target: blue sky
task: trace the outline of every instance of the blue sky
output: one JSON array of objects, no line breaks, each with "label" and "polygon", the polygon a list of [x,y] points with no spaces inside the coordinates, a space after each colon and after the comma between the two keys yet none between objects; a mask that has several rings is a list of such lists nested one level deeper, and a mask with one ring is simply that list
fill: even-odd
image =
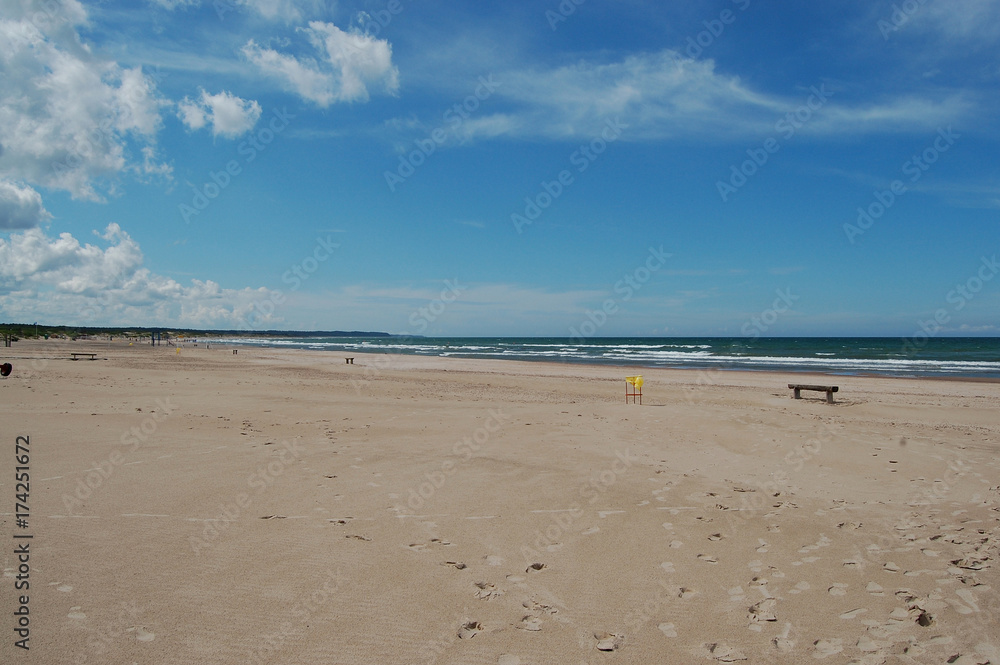
[{"label": "blue sky", "polygon": [[433,335],[567,335],[590,320],[593,335],[913,335],[938,315],[932,334],[998,335],[1000,207],[1000,0],[807,3],[722,0],[715,2],[516,2],[500,4],[393,1],[175,0],[104,2],[1,0],[0,5],[0,321],[256,329],[357,329]]}]

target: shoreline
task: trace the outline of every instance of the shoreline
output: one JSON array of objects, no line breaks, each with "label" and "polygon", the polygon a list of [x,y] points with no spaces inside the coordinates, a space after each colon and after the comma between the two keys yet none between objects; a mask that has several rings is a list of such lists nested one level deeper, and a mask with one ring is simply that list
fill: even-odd
[{"label": "shoreline", "polygon": [[[707,368],[654,366],[631,364],[616,364],[612,362],[588,362],[584,360],[565,360],[513,358],[468,357],[384,352],[331,350],[249,344],[230,344],[226,350],[237,349],[257,350],[281,354],[316,354],[317,359],[333,356],[342,359],[346,356],[364,357],[373,359],[390,358],[393,363],[405,362],[411,359],[495,363],[523,363],[527,365],[549,366],[553,368],[601,368],[622,372],[623,376],[636,374],[637,370],[651,373],[664,372],[675,372],[699,375],[742,374],[764,376],[773,375],[787,378],[789,383],[807,377],[815,377],[827,380],[849,380],[859,378],[881,379],[903,381],[931,381],[992,384],[1000,384],[1000,377],[978,376],[945,376],[937,375],[915,376],[904,376],[871,372],[839,373],[805,370],[801,371],[720,366]],[[75,341],[59,340],[19,340],[18,345],[76,347],[81,344],[100,349],[129,349],[129,344],[122,341],[80,340]],[[182,352],[211,351],[207,342],[198,342],[198,346],[187,345],[171,346],[165,344],[155,347],[148,344],[133,344],[131,348],[140,353],[144,346],[159,350],[182,348]],[[0,350],[0,359],[23,360],[43,359],[41,356],[17,356],[3,355]],[[46,358],[53,360],[69,358],[57,355]],[[218,346],[225,346],[227,342],[220,342]]]}]

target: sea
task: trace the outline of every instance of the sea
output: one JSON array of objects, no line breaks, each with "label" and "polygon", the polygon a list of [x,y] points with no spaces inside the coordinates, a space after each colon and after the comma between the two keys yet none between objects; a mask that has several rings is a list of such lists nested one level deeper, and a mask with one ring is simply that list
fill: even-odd
[{"label": "sea", "polygon": [[343,353],[385,353],[464,358],[481,358],[610,365],[644,368],[674,368],[716,370],[804,372],[838,375],[875,375],[901,377],[948,377],[1000,379],[1000,337],[938,337],[904,338],[848,337],[784,337],[750,339],[746,337],[623,338],[597,337],[587,339],[503,337],[440,338],[408,336],[369,337],[286,337],[274,335],[219,339],[202,341],[262,347],[311,349]]}]

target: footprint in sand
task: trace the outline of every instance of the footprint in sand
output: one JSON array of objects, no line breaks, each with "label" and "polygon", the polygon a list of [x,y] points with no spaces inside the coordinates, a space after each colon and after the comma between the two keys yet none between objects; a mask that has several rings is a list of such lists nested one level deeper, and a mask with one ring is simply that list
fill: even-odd
[{"label": "footprint in sand", "polygon": [[842,639],[821,639],[814,642],[815,650],[812,657],[819,659],[823,659],[841,652],[843,650]]},{"label": "footprint in sand", "polygon": [[679,548],[683,546],[682,542],[678,540],[673,540],[669,543],[669,547],[675,549]]},{"label": "footprint in sand", "polygon": [[503,595],[504,591],[497,588],[496,585],[488,582],[480,581],[482,582],[476,582],[474,586],[477,588],[476,597],[485,600],[491,600]]},{"label": "footprint in sand", "polygon": [[148,642],[153,641],[155,637],[154,633],[145,629],[145,627],[139,626],[127,628],[126,632],[133,633],[135,634],[135,639],[140,642]]},{"label": "footprint in sand", "polygon": [[64,592],[68,592],[72,591],[73,587],[68,585],[62,585],[57,587],[57,591]]},{"label": "footprint in sand", "polygon": [[708,536],[708,540],[713,541],[719,541],[723,539],[723,535],[720,533],[715,533]]},{"label": "footprint in sand", "polygon": [[840,614],[839,618],[843,620],[850,620],[855,618],[859,615],[867,612],[869,610],[865,608],[859,608]]},{"label": "footprint in sand", "polygon": [[481,623],[477,621],[469,621],[464,623],[463,623],[458,632],[458,637],[461,639],[471,639],[484,629]]},{"label": "footprint in sand", "polygon": [[588,529],[582,532],[582,535],[591,535],[600,531],[600,528],[595,526]]},{"label": "footprint in sand", "polygon": [[895,563],[890,561],[891,562],[887,562],[883,565],[883,569],[888,572],[892,572],[894,573],[900,571],[900,567]]},{"label": "footprint in sand", "polygon": [[517,656],[509,654],[504,654],[498,657],[498,665],[521,665],[521,659]]},{"label": "footprint in sand", "polygon": [[407,547],[410,549],[416,551],[421,551],[425,549],[426,549],[426,545],[421,543],[412,543]]},{"label": "footprint in sand", "polygon": [[623,636],[618,634],[603,632],[605,633],[595,633],[594,638],[598,641],[596,647],[599,651],[614,651],[619,647]]},{"label": "footprint in sand", "polygon": [[794,650],[795,644],[794,640],[789,639],[789,635],[792,628],[792,623],[786,623],[780,636],[776,637],[772,640],[772,643],[776,649],[784,653],[788,653]]},{"label": "footprint in sand", "polygon": [[670,562],[664,562],[660,564],[662,569],[666,572],[672,574],[676,572],[674,568],[674,564]]},{"label": "footprint in sand", "polygon": [[495,555],[489,555],[485,557],[485,562],[490,566],[500,566],[504,563],[504,559],[502,557]]},{"label": "footprint in sand", "polygon": [[795,587],[788,592],[791,594],[797,594],[810,589],[811,587],[809,583],[805,581],[800,581],[802,582],[797,583]]},{"label": "footprint in sand", "polygon": [[540,618],[529,615],[525,615],[521,620],[517,627],[519,629],[531,632],[541,631],[542,627]]},{"label": "footprint in sand", "polygon": [[848,585],[843,583],[835,583],[828,588],[828,594],[835,596],[842,596],[846,595],[847,591]]},{"label": "footprint in sand", "polygon": [[548,567],[545,565],[547,564],[535,562],[537,563],[533,563],[526,568],[525,572],[530,573],[535,572],[539,572]]},{"label": "footprint in sand", "polygon": [[[891,645],[890,643],[884,642],[877,642],[867,635],[863,635],[856,644],[857,648],[864,653],[875,653]],[[905,652],[909,655],[919,655],[909,651]]]},{"label": "footprint in sand", "polygon": [[711,564],[717,564],[719,560],[715,557],[710,555],[704,554],[696,555],[698,559]]},{"label": "footprint in sand", "polygon": [[463,570],[468,567],[465,563],[461,562],[451,561],[446,561],[443,565],[451,566],[459,570]]},{"label": "footprint in sand", "polygon": [[454,546],[454,544],[448,541],[443,540],[439,538],[433,538],[429,542],[443,546]]},{"label": "footprint in sand", "polygon": [[679,587],[678,597],[682,599],[689,599],[697,595],[699,592],[693,589],[686,587]]},{"label": "footprint in sand", "polygon": [[677,638],[677,632],[675,627],[673,623],[661,623],[658,627],[661,632],[668,638]]},{"label": "footprint in sand", "polygon": [[70,607],[70,612],[67,616],[72,619],[81,620],[86,618],[86,614],[80,611],[81,607],[80,606]]},{"label": "footprint in sand", "polygon": [[884,596],[884,590],[882,586],[873,581],[868,583],[866,587],[866,591],[874,596]]},{"label": "footprint in sand", "polygon": [[777,602],[772,598],[768,598],[753,605],[749,608],[750,620],[757,623],[762,622],[776,622],[777,620],[774,611]]},{"label": "footprint in sand", "polygon": [[743,588],[738,586],[738,587],[729,588],[727,592],[731,601],[736,602],[741,602],[745,600],[745,594]]},{"label": "footprint in sand", "polygon": [[527,609],[537,613],[545,613],[554,615],[558,613],[558,609],[550,605],[544,604],[532,599],[533,600],[527,600],[522,603],[522,606]]},{"label": "footprint in sand", "polygon": [[740,650],[722,643],[713,643],[702,645],[708,651],[707,656],[720,662],[728,663],[740,661],[746,661],[747,657]]}]

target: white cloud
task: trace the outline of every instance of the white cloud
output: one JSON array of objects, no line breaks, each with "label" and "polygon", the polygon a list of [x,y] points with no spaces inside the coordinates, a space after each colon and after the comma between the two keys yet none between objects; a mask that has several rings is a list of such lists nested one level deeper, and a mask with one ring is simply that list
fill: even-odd
[{"label": "white cloud", "polygon": [[392,63],[392,49],[387,40],[380,40],[356,31],[346,32],[331,23],[312,21],[305,31],[316,48],[325,51],[327,62],[332,66],[335,78],[335,89],[339,90],[338,101],[367,101],[369,97],[368,85],[381,85],[387,93],[394,93],[399,89],[398,70]]},{"label": "white cloud", "polygon": [[[612,62],[585,61],[557,68],[507,71],[491,75],[497,87],[488,98],[482,84],[467,92],[478,92],[483,107],[497,109],[493,112],[475,111],[456,130],[463,139],[505,136],[567,140],[589,139],[599,133],[609,119],[619,118],[628,128],[621,137],[625,140],[651,140],[693,137],[741,138],[775,132],[776,123],[787,114],[803,107],[813,92],[807,90],[782,96],[755,91],[737,77],[718,72],[713,60],[691,60],[669,49],[658,53],[636,55]],[[912,97],[856,106],[841,100],[835,93],[801,127],[801,133],[826,134],[859,133],[933,128],[964,113],[970,106],[958,95],[939,100]]]},{"label": "white cloud", "polygon": [[184,8],[200,6],[202,0],[148,0],[149,4],[163,8],[172,11],[180,8]]},{"label": "white cloud", "polygon": [[335,102],[367,101],[373,88],[394,94],[399,88],[399,71],[392,63],[392,49],[388,42],[356,31],[346,32],[331,23],[312,21],[307,28],[298,29],[306,34],[319,58],[297,57],[260,46],[252,39],[242,49],[243,55],[263,72],[280,80],[289,88],[305,99],[325,108]]},{"label": "white cloud", "polygon": [[242,54],[253,64],[266,74],[277,78],[301,97],[322,107],[328,107],[334,98],[332,75],[319,71],[319,65],[314,60],[307,58],[300,60],[292,56],[279,53],[275,50],[260,47],[254,40],[250,40],[241,50]]},{"label": "white cloud", "polygon": [[[906,16],[912,16],[914,23],[920,30],[937,33],[948,39],[964,41],[982,38],[993,41],[1000,32],[1000,3],[995,0],[951,0],[947,3],[928,2],[911,14],[902,14]],[[905,30],[905,23],[901,27]]]},{"label": "white cloud", "polygon": [[23,229],[31,228],[51,218],[50,214],[43,206],[40,194],[28,185],[19,185],[14,182],[0,179],[0,230]]},{"label": "white cloud", "polygon": [[242,3],[251,8],[265,18],[271,20],[279,19],[289,23],[298,22],[309,16],[317,16],[327,10],[327,3],[322,0],[242,0]]},{"label": "white cloud", "polygon": [[199,129],[211,122],[213,135],[234,138],[247,132],[254,127],[261,114],[262,109],[257,101],[245,100],[226,91],[213,95],[201,90],[199,99],[195,100],[186,97],[179,104],[179,116],[186,126],[193,130]]},{"label": "white cloud", "polygon": [[[168,324],[178,326],[239,328],[257,304],[270,302],[276,295],[266,289],[224,289],[211,280],[193,280],[186,286],[170,278],[154,274],[142,267],[143,255],[138,244],[116,224],[110,224],[100,238],[108,245],[104,248],[88,243],[82,244],[69,233],[61,233],[58,238],[50,238],[37,228],[10,235],[9,239],[0,239],[0,312],[9,320],[49,320],[77,324],[104,325]],[[279,323],[280,319],[271,317],[262,322],[269,324]]]},{"label": "white cloud", "polygon": [[[336,8],[336,2],[321,0],[206,0],[205,4],[210,5],[222,20],[230,12],[242,7],[248,8],[260,16],[271,21],[279,20],[288,23],[300,22],[308,17],[319,16],[329,12],[333,12]],[[171,11],[181,8],[185,9],[202,5],[202,0],[146,0],[152,5]]]},{"label": "white cloud", "polygon": [[77,27],[86,23],[86,15],[79,3],[68,1],[60,3],[28,2],[0,4],[0,136],[0,177],[70,192],[75,198],[101,199],[98,182],[110,179],[129,166],[133,147],[152,144],[161,122],[159,111],[164,102],[157,94],[154,81],[138,68],[128,69],[94,56],[78,36]]}]

